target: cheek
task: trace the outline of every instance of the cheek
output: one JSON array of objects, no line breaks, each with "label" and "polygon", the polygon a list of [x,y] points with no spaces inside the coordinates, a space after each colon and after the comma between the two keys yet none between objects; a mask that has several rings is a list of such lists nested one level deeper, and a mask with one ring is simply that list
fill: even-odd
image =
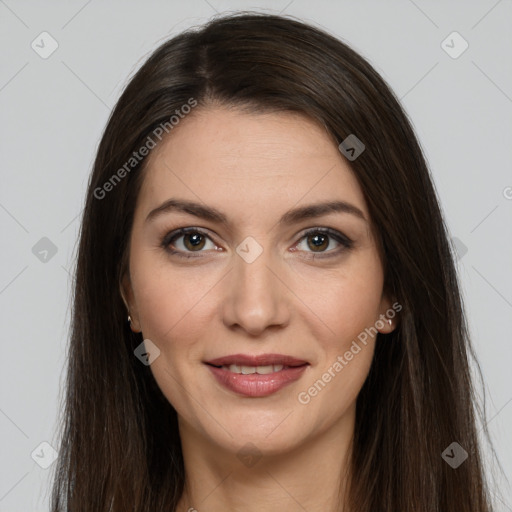
[{"label": "cheek", "polygon": [[144,339],[149,339],[159,347],[160,354],[149,367],[158,386],[169,402],[182,416],[190,421],[194,420],[193,410],[196,405],[194,401],[194,374],[191,370],[201,356],[201,343],[208,335],[211,322],[208,316],[210,296],[207,292],[216,283],[212,279],[198,271],[181,269],[171,271],[170,265],[165,263],[155,269],[155,263],[144,265],[140,259],[138,271],[132,279],[136,297]]},{"label": "cheek", "polygon": [[[333,349],[339,352],[366,328],[373,325],[377,319],[381,296],[383,280],[380,263],[371,250],[366,250],[350,260],[349,264],[331,272],[303,264],[285,279],[297,300],[290,301],[291,314],[296,313],[300,318],[298,323],[308,323],[306,327],[330,353]],[[174,267],[161,252],[150,250],[135,252],[131,264],[133,284],[143,332],[146,338],[158,340],[167,346],[172,339],[191,340],[204,334],[205,325],[212,321],[212,313],[218,310],[219,293],[224,283],[220,283],[221,275],[208,266],[197,265]],[[288,302],[291,297],[283,297]]]},{"label": "cheek", "polygon": [[352,264],[334,272],[320,274],[318,270],[312,271],[302,279],[302,286],[296,295],[309,298],[306,301],[308,308],[304,308],[302,313],[308,318],[310,326],[317,325],[318,329],[315,333],[318,340],[323,342],[325,352],[331,354],[335,353],[340,354],[349,349],[351,342],[368,328],[374,326],[379,317],[383,283],[383,276],[379,261],[369,252],[362,257],[354,260]]},{"label": "cheek", "polygon": [[379,272],[369,272],[371,279],[346,278],[333,280],[321,299],[317,300],[313,309],[320,312],[323,328],[319,327],[313,337],[321,347],[322,355],[318,365],[296,399],[318,429],[326,428],[355,407],[355,401],[368,375],[374,352],[376,336],[372,328],[378,318],[381,293],[381,276]]},{"label": "cheek", "polygon": [[194,339],[194,334],[200,331],[201,322],[198,317],[203,306],[200,301],[202,295],[196,290],[184,290],[180,283],[174,280],[170,282],[162,281],[147,282],[139,291],[140,302],[139,313],[144,336],[151,339],[153,338],[168,349],[171,341],[177,338],[186,343],[187,338]]},{"label": "cheek", "polygon": [[[317,368],[307,383],[308,388],[298,398],[299,403],[307,405],[313,417],[318,418],[318,422],[328,424],[353,405],[367,377],[373,357],[376,335],[373,329],[379,317],[383,282],[383,275],[379,260],[371,253],[366,253],[366,257],[358,259],[351,265],[329,275],[325,274],[320,278],[316,272],[316,293],[308,293],[307,296],[315,298],[309,303],[310,309],[307,313],[305,308],[302,314],[307,314],[309,326],[318,326],[312,329],[313,337],[321,347],[322,355]],[[303,281],[311,284],[313,275]],[[304,287],[303,294],[307,291]]]},{"label": "cheek", "polygon": [[[204,332],[205,326],[209,322],[208,311],[213,296],[211,292],[218,280],[214,275],[205,268],[197,267],[191,267],[173,268],[170,262],[165,260],[165,255],[151,251],[140,251],[140,253],[135,253],[131,265],[132,283],[144,337],[156,342],[161,350],[173,351],[187,345],[187,341],[198,337],[200,332]],[[172,341],[177,339],[181,340],[178,345]]]}]

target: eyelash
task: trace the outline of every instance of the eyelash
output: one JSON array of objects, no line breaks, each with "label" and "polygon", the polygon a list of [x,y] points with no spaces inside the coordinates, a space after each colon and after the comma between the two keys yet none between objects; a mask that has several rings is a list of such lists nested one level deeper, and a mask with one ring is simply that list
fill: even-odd
[{"label": "eyelash", "polygon": [[[307,258],[311,259],[335,257],[348,250],[352,249],[353,245],[353,241],[341,233],[330,228],[312,228],[305,232],[298,241],[296,245],[301,241],[309,236],[317,234],[327,235],[337,241],[343,247],[323,253],[309,252],[312,256]],[[202,257],[198,254],[196,257],[192,252],[184,253],[179,250],[173,250],[169,248],[169,245],[181,236],[192,233],[196,233],[206,237],[213,242],[207,233],[198,228],[188,227],[175,230],[165,235],[161,243],[162,248],[167,251],[170,255],[174,255],[186,259]],[[197,251],[199,253],[204,251]]]}]

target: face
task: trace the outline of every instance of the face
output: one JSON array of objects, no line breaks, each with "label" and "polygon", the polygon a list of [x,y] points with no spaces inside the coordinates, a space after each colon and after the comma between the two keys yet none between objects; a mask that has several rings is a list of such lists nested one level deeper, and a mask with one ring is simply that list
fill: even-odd
[{"label": "face", "polygon": [[[121,291],[132,319],[132,327],[161,352],[149,366],[162,392],[177,411],[182,438],[188,434],[206,445],[213,445],[235,453],[249,441],[268,454],[288,451],[331,431],[345,430],[354,424],[355,400],[368,374],[376,339],[373,328],[389,333],[393,327],[381,319],[392,304],[383,293],[384,275],[364,196],[348,164],[324,129],[305,117],[290,113],[253,114],[213,107],[191,113],[151,155],[136,207],[129,251],[129,271],[122,280]],[[304,208],[338,202],[336,209]],[[206,363],[235,354],[235,359]],[[275,359],[249,359],[270,354]]]}]

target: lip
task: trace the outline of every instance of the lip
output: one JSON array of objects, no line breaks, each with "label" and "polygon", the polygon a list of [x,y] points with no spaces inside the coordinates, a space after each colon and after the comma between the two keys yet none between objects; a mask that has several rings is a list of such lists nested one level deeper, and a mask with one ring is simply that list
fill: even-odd
[{"label": "lip", "polygon": [[[205,362],[206,365],[218,382],[223,386],[233,392],[248,397],[265,397],[277,392],[286,386],[298,380],[306,370],[309,365],[306,361],[289,356],[278,354],[266,354],[254,356],[240,354],[236,354],[215,359]],[[222,367],[231,365],[232,363],[241,366],[253,366],[284,365],[282,370],[268,374],[240,374],[232,372]]]},{"label": "lip", "polygon": [[204,362],[209,365],[218,366],[229,365],[234,364],[248,366],[262,366],[278,364],[285,366],[295,367],[310,364],[306,361],[286,355],[278,354],[245,355],[247,354],[234,354],[228,356],[222,357],[207,361]]}]

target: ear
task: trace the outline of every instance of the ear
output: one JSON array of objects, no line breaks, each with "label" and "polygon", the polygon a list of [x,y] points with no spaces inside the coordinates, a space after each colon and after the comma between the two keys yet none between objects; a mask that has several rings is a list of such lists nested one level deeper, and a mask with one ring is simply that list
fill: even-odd
[{"label": "ear", "polygon": [[388,334],[394,331],[398,324],[398,313],[403,307],[396,301],[394,297],[390,297],[386,292],[382,297],[379,310],[380,310],[379,320],[376,323],[376,327],[379,332],[383,334]]},{"label": "ear", "polygon": [[125,272],[121,278],[119,285],[119,288],[122,299],[127,309],[127,313],[131,318],[130,327],[133,332],[141,332],[139,317],[139,314],[137,309],[130,278],[129,273]]}]

